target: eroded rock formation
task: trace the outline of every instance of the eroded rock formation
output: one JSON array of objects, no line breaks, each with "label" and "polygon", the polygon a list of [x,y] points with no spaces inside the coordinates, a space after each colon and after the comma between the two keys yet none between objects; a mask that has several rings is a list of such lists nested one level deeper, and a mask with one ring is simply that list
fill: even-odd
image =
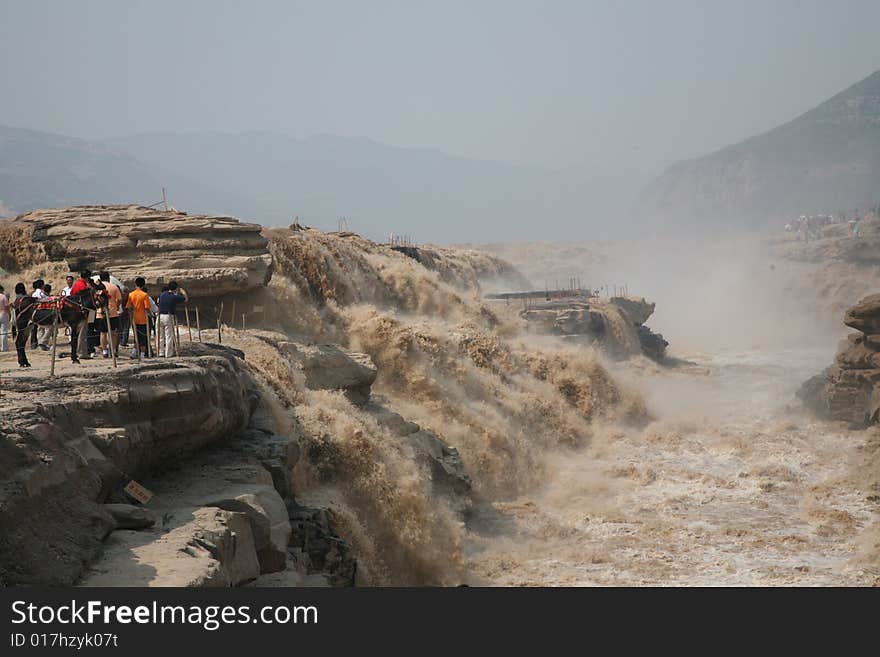
[{"label": "eroded rock formation", "polygon": [[857,426],[864,426],[878,422],[880,418],[880,294],[866,297],[847,310],[844,316],[844,323],[860,332],[849,335],[836,357],[834,363],[821,374],[813,377],[803,384],[798,395],[804,402],[821,416],[850,423]]},{"label": "eroded rock formation", "polygon": [[628,297],[614,297],[607,299],[592,297],[573,296],[553,299],[530,304],[520,313],[538,333],[559,335],[572,339],[583,339],[600,346],[613,356],[626,357],[642,353],[655,360],[663,361],[668,344],[661,335],[654,332],[644,324],[653,313],[655,305],[642,298]]},{"label": "eroded rock formation", "polygon": [[110,268],[115,276],[131,287],[136,276],[144,276],[150,285],[156,287],[175,279],[185,285],[190,295],[212,297],[241,292],[265,285],[270,275],[271,260],[261,226],[242,222],[232,217],[195,215],[135,206],[112,205],[108,206],[83,206],[35,211],[19,216],[4,228],[15,237],[15,232],[30,229],[32,242],[43,250],[41,254],[29,251],[17,254],[16,258],[33,260],[42,256],[50,261],[64,261],[71,271]]}]

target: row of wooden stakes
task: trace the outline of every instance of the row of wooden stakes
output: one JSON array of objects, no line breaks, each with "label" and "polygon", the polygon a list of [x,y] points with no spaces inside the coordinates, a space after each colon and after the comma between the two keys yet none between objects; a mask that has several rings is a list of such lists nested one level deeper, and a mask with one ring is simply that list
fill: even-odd
[{"label": "row of wooden stakes", "polygon": [[[196,340],[194,340],[192,326],[190,320],[189,308],[184,306],[187,329],[190,343],[195,341],[202,342],[202,331],[198,306],[195,307]],[[157,330],[151,331],[149,320],[147,326],[147,351],[149,352],[151,346],[155,346],[154,355],[158,354],[160,350],[160,333],[157,322]],[[50,377],[55,377],[55,365],[57,349],[58,316],[56,316],[53,326],[50,373]],[[175,313],[173,317],[173,327],[172,334],[176,354],[180,354],[180,327]],[[222,344],[222,319],[224,308],[223,302],[221,302],[217,318],[217,336],[218,344]],[[118,366],[118,354],[111,338],[108,342],[114,368]],[[140,355],[140,345],[138,341],[138,333],[132,324],[136,350]],[[107,323],[108,335],[112,333],[109,316],[105,313],[105,319]],[[246,314],[242,313],[241,318],[242,331],[246,329]],[[232,311],[232,320],[235,321],[235,300],[233,300]],[[261,312],[263,307],[255,307],[253,312]],[[157,319],[159,315],[154,315]],[[73,344],[71,348],[76,348]]]}]

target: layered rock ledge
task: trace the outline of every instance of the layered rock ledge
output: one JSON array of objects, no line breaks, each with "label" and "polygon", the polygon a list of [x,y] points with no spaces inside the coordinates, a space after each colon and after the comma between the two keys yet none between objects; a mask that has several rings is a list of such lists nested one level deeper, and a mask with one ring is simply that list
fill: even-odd
[{"label": "layered rock ledge", "polygon": [[73,374],[48,380],[40,376],[10,378],[3,383],[4,412],[0,425],[0,582],[7,585],[36,584],[66,585],[74,583],[85,565],[100,553],[103,541],[119,521],[101,504],[129,481],[155,468],[170,465],[206,446],[245,429],[257,398],[253,380],[233,355],[219,349],[215,355],[198,356],[113,371],[102,370],[100,375]]},{"label": "layered rock ledge", "polygon": [[271,256],[260,225],[242,222],[235,218],[226,216],[192,215],[176,211],[166,211],[134,205],[111,205],[107,206],[80,206],[57,209],[42,209],[21,215],[6,225],[5,230],[14,233],[31,230],[30,238],[38,251],[18,255],[32,259],[42,256],[49,261],[64,261],[71,271],[110,268],[115,276],[131,287],[136,276],[144,276],[151,285],[161,286],[173,279],[185,281],[189,294],[201,297],[215,297],[231,293],[237,294],[266,284],[271,274]]},{"label": "layered rock ledge", "polygon": [[822,373],[805,382],[797,395],[821,417],[847,422],[856,426],[866,426],[880,421],[880,293],[864,298],[847,310],[844,316],[844,323],[859,332],[849,335],[836,356],[835,362]]}]

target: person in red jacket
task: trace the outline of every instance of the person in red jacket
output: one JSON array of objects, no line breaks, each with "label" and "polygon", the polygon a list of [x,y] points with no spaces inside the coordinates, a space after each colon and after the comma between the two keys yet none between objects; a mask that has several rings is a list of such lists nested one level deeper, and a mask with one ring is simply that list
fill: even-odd
[{"label": "person in red jacket", "polygon": [[[95,320],[95,311],[89,311],[88,318],[78,325],[77,337],[76,352],[80,358],[89,358],[88,341],[89,326],[93,324]],[[92,273],[88,270],[82,270],[80,277],[72,286],[70,292],[70,296],[77,296],[90,291],[89,281]],[[72,354],[75,346],[71,345]]]}]

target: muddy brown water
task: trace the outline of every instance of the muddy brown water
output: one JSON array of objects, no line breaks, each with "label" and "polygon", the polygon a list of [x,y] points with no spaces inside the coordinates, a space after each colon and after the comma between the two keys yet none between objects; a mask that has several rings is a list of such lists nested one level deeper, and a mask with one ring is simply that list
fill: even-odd
[{"label": "muddy brown water", "polygon": [[880,580],[876,556],[876,523],[880,507],[869,483],[858,475],[873,431],[857,431],[809,417],[793,397],[799,383],[831,362],[831,354],[820,351],[736,351],[716,354],[687,354],[694,365],[667,372],[643,363],[616,367],[618,375],[643,392],[656,419],[644,428],[608,427],[586,450],[553,456],[550,481],[542,488],[518,499],[486,505],[470,524],[466,561],[472,583],[503,585],[870,585]]}]

